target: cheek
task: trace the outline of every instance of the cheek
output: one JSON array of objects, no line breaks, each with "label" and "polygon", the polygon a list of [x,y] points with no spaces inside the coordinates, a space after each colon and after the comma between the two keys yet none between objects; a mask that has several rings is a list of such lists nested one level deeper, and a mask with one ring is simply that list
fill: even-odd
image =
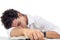
[{"label": "cheek", "polygon": [[26,22],[25,18],[21,18],[21,23],[26,23]]},{"label": "cheek", "polygon": [[17,26],[17,22],[13,22],[15,23],[12,25]]},{"label": "cheek", "polygon": [[12,27],[16,27],[17,25],[17,21],[14,21],[12,25]]}]

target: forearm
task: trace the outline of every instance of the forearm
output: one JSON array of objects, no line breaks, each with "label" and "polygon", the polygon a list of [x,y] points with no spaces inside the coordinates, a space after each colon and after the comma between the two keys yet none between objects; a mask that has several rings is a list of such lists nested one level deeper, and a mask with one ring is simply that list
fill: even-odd
[{"label": "forearm", "polygon": [[49,31],[47,32],[46,33],[46,38],[60,38],[60,35],[57,33],[53,31]]},{"label": "forearm", "polygon": [[21,29],[15,28],[10,32],[10,36],[12,37],[23,36],[24,36],[22,32],[23,32]]}]

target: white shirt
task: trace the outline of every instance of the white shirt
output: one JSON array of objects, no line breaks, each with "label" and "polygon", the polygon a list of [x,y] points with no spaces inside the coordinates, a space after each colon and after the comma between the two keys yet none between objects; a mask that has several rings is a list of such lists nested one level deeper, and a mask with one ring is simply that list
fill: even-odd
[{"label": "white shirt", "polygon": [[58,33],[59,35],[60,33],[60,28],[57,26],[55,26],[51,23],[50,23],[44,19],[40,17],[36,16],[33,17],[29,16],[28,17],[28,27],[31,29],[37,29],[43,32],[50,31],[54,31]]}]

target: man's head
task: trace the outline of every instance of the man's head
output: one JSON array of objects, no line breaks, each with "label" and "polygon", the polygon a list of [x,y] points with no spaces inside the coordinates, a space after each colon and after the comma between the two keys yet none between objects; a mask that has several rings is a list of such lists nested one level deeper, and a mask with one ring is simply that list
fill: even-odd
[{"label": "man's head", "polygon": [[4,25],[5,28],[8,29],[12,27],[22,26],[22,27],[26,25],[27,25],[28,21],[27,23],[27,19],[26,15],[23,14],[16,10],[12,9],[7,9],[9,10],[4,11],[3,16],[2,14],[1,20]]}]

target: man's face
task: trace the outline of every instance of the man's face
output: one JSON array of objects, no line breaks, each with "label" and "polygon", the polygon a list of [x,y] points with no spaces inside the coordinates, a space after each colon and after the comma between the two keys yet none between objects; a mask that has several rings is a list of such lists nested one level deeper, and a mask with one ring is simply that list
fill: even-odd
[{"label": "man's face", "polygon": [[14,27],[20,27],[25,28],[27,24],[27,22],[26,24],[27,20],[26,16],[23,15],[19,13],[18,14],[19,17],[18,18],[13,20],[12,25]]}]

